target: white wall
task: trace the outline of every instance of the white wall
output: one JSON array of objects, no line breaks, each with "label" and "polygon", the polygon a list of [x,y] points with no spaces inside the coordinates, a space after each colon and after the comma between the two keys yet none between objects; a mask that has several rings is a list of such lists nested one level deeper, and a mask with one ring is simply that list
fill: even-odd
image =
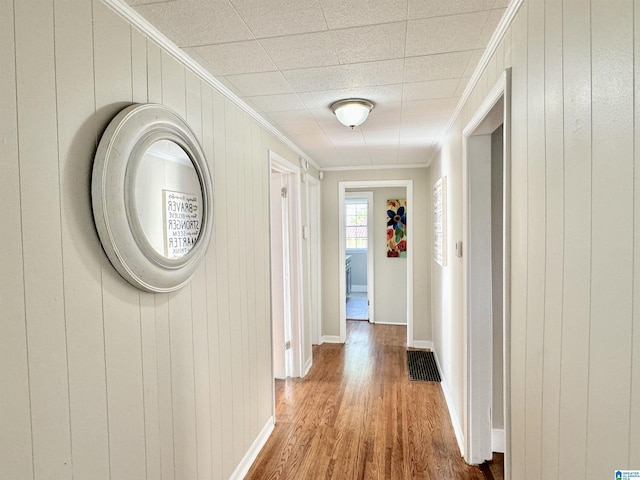
[{"label": "white wall", "polygon": [[[299,158],[254,121],[98,0],[0,2],[0,126],[2,149],[2,178],[0,224],[7,226],[0,237],[0,424],[0,477],[13,479],[42,478],[140,479],[145,478],[228,478],[272,415],[268,224],[268,148],[296,163]],[[214,180],[215,220],[213,239],[204,262],[190,285],[172,294],[145,294],[126,283],[110,265],[100,245],[91,213],[90,178],[96,143],[110,119],[127,104],[146,101],[166,104],[185,117],[202,143]]]},{"label": "white wall", "polygon": [[[616,470],[640,466],[640,318],[639,314],[640,240],[634,226],[640,219],[639,177],[636,173],[640,138],[634,123],[640,116],[640,107],[633,98],[640,90],[640,57],[633,55],[640,46],[640,11],[632,1],[525,1],[445,140],[440,157],[432,165],[431,184],[442,174],[448,175],[449,248],[462,236],[461,178],[462,148],[461,132],[505,67],[513,67],[512,187],[512,279],[511,386],[513,479],[608,478]],[[465,386],[461,290],[462,263],[452,256],[447,267],[433,266],[433,302],[434,340],[458,416],[463,419]]]},{"label": "white wall", "polygon": [[[375,280],[374,281],[374,310],[376,323],[390,323],[407,324],[407,258],[387,258],[387,239],[386,235],[387,215],[387,199],[406,199],[406,188],[377,188],[371,189],[374,193],[374,219],[373,226],[374,230],[373,255]],[[416,208],[422,211],[424,207],[414,200],[415,205],[407,206],[407,208]],[[407,229],[416,227],[408,224]]]},{"label": "white wall", "polygon": [[[415,224],[414,237],[414,341],[431,341],[430,278],[430,259],[431,245],[430,230],[431,214],[428,207],[423,207],[429,203],[428,182],[428,169],[424,168],[414,169],[390,169],[368,170],[326,171],[322,183],[322,217],[323,221],[322,244],[322,278],[323,318],[322,329],[323,335],[339,336],[339,293],[338,276],[343,273],[338,271],[339,240],[338,207],[338,182],[343,181],[376,180],[401,180],[410,179],[414,181]],[[376,319],[381,319],[376,309]]]}]

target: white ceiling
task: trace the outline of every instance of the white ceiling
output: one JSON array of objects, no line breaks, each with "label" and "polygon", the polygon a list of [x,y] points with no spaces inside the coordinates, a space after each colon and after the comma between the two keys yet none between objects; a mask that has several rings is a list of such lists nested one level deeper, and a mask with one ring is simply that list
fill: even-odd
[{"label": "white ceiling", "polygon": [[[425,164],[431,157],[438,141],[487,44],[509,4],[508,0],[131,0],[125,0],[140,14],[295,144],[322,168]],[[350,97],[366,98],[376,104],[367,122],[353,130],[339,124],[328,106],[335,101]]]}]

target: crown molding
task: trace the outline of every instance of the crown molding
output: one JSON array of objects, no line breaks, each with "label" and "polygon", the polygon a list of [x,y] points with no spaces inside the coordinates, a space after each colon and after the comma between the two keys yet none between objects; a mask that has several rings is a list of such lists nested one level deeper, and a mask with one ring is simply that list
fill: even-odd
[{"label": "crown molding", "polygon": [[355,166],[333,167],[321,168],[321,170],[325,172],[334,171],[347,171],[370,170],[400,169],[411,169],[426,168],[430,165],[427,163],[422,163],[418,164],[411,164],[389,165],[379,165],[359,166]]},{"label": "crown molding", "polygon": [[298,155],[308,160],[310,164],[319,169],[317,163],[274,126],[244,102],[234,93],[197,62],[182,50],[140,14],[122,0],[100,0],[116,13],[134,26],[164,49],[174,58],[197,75],[212,87],[237,106]]}]

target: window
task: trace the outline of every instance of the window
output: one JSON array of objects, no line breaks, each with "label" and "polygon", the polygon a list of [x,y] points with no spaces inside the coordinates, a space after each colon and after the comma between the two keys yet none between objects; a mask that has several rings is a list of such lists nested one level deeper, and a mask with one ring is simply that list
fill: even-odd
[{"label": "window", "polygon": [[367,249],[367,228],[368,206],[366,199],[347,199],[345,205],[346,239],[346,249]]}]

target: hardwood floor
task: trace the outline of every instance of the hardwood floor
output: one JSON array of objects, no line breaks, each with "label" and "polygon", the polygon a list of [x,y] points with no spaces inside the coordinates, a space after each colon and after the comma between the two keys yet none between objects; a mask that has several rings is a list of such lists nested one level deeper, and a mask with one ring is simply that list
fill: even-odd
[{"label": "hardwood floor", "polygon": [[404,326],[372,325],[367,322],[349,321],[346,345],[325,344],[313,348],[314,364],[309,374],[303,379],[276,381],[276,425],[274,431],[245,478],[254,479],[465,479],[483,480],[481,468],[466,465],[460,455],[448,414],[440,383],[410,382],[407,374],[405,346],[406,330]]}]

